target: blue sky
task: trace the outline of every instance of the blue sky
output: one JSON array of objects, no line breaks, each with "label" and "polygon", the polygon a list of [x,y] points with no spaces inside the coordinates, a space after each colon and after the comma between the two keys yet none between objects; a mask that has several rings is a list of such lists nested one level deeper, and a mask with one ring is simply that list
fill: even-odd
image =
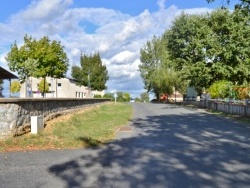
[{"label": "blue sky", "polygon": [[[5,57],[15,40],[20,45],[22,45],[24,34],[32,35],[36,39],[44,36],[48,36],[52,39],[61,41],[70,60],[70,64],[79,64],[79,57],[81,52],[88,53],[99,51],[103,63],[105,63],[108,69],[110,78],[107,84],[109,92],[119,91],[128,92],[134,97],[139,96],[144,91],[143,84],[138,71],[138,67],[140,63],[140,49],[146,41],[151,39],[153,35],[159,36],[169,27],[175,16],[177,16],[183,11],[192,14],[198,14],[208,12],[222,5],[227,0],[218,0],[214,3],[208,5],[205,0],[104,0],[38,0],[34,1],[28,0],[1,0],[0,13],[0,66],[8,70],[8,66]],[[8,94],[8,84],[6,80],[4,86],[5,86],[4,95]],[[239,0],[233,0],[231,6]],[[70,68],[67,74],[70,77]]]}]

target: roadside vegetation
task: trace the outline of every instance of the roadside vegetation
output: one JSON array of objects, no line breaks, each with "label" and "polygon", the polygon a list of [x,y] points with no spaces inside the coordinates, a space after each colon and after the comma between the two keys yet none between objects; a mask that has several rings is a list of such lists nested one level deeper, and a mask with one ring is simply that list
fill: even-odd
[{"label": "roadside vegetation", "polygon": [[[164,94],[169,96],[176,90],[185,96],[187,87],[194,87],[199,96],[205,92],[209,92],[215,98],[229,98],[241,99],[250,98],[250,71],[249,73],[250,66],[249,62],[250,58],[250,47],[249,43],[250,37],[249,32],[250,26],[249,22],[250,18],[250,5],[249,0],[240,0],[232,11],[224,7],[205,14],[193,14],[183,13],[174,19],[170,27],[166,29],[164,33],[159,37],[155,36],[150,40],[148,40],[140,50],[140,58],[141,62],[139,69],[141,76],[143,80],[145,89],[149,92],[153,93],[158,100]],[[215,0],[206,0],[212,2]]]},{"label": "roadside vegetation", "polygon": [[211,110],[207,110],[207,112],[209,112],[211,114],[215,115],[219,117],[221,117],[235,121],[240,123],[247,124],[245,125],[250,126],[250,118],[246,116],[232,114],[219,111]]},{"label": "roadside vegetation", "polygon": [[0,141],[0,152],[9,151],[33,150],[50,149],[69,149],[86,147],[91,146],[97,146],[107,142],[115,138],[115,134],[117,129],[121,126],[126,125],[132,115],[132,108],[130,105],[123,103],[111,103],[89,108],[77,113],[59,117],[46,124],[44,131],[36,135],[31,134],[31,133],[16,137],[15,137]]}]

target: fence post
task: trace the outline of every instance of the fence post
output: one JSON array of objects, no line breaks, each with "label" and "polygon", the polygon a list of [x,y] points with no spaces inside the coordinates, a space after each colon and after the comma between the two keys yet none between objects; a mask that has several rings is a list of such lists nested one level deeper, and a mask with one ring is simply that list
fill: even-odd
[{"label": "fence post", "polygon": [[247,109],[248,111],[248,99],[246,99],[245,102],[244,114],[246,117],[248,113]]}]

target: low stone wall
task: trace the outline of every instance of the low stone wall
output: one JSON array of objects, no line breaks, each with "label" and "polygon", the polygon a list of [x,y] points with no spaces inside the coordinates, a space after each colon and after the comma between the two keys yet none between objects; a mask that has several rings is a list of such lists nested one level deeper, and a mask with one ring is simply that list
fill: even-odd
[{"label": "low stone wall", "polygon": [[74,98],[70,99],[62,98],[39,98],[41,99],[27,98],[23,99],[17,98],[19,99],[0,99],[0,138],[19,135],[25,133],[29,129],[31,125],[30,120],[32,116],[42,115],[44,118],[44,122],[57,116],[64,114],[69,113],[76,110],[82,109],[88,106],[94,105],[110,101],[109,99],[78,99]]}]

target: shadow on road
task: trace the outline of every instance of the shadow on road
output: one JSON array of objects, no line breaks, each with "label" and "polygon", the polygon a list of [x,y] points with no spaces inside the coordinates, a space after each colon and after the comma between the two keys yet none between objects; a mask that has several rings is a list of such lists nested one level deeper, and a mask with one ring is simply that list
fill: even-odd
[{"label": "shadow on road", "polygon": [[211,115],[199,113],[181,113],[178,115],[172,114],[147,116],[144,118],[139,118],[135,119],[131,122],[135,133],[132,137],[117,140],[104,146],[97,148],[83,150],[83,154],[77,158],[64,163],[51,166],[48,171],[57,177],[65,181],[66,187],[179,187],[193,188],[204,187],[249,187],[250,183],[250,149],[249,140],[250,130],[243,126],[238,124],[228,122]]}]

